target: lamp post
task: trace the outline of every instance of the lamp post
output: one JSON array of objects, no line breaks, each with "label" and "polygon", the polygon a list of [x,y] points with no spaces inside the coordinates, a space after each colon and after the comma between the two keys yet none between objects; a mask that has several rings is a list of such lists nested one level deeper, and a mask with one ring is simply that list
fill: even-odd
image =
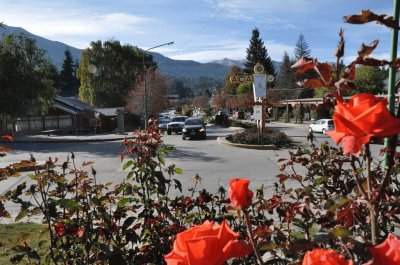
[{"label": "lamp post", "polygon": [[147,99],[147,94],[146,77],[146,72],[145,57],[146,53],[150,50],[160,47],[174,44],[173,40],[172,42],[170,42],[162,44],[149,48],[143,52],[143,58],[142,56],[143,62],[144,80],[144,96],[145,114],[145,129],[147,129],[148,117]]}]

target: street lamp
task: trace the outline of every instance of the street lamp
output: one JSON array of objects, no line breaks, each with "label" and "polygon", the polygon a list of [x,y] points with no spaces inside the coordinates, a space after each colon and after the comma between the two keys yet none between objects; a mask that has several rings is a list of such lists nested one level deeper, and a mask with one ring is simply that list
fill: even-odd
[{"label": "street lamp", "polygon": [[146,53],[150,50],[160,47],[174,44],[173,40],[172,42],[170,42],[162,44],[152,47],[148,49],[143,52],[143,61],[144,79],[144,96],[145,114],[145,129],[147,129],[147,127],[148,119],[147,121],[148,116],[147,99],[147,95],[146,78],[146,72],[145,57]]}]

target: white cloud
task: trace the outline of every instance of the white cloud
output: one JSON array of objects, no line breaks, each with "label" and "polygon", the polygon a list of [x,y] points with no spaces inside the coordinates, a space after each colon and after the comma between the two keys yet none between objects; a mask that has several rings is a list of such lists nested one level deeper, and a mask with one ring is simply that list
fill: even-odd
[{"label": "white cloud", "polygon": [[145,34],[145,26],[149,20],[148,18],[126,13],[118,12],[96,12],[82,8],[78,11],[74,8],[67,7],[63,9],[51,8],[47,8],[43,9],[37,6],[28,6],[22,7],[15,13],[15,7],[10,7],[0,9],[0,16],[3,22],[8,25],[22,27],[34,34],[54,40],[60,41],[79,48],[86,48],[91,41],[99,39],[109,39],[116,36],[128,39],[128,34],[131,39]]},{"label": "white cloud", "polygon": [[[226,58],[237,60],[245,59],[246,55],[246,50],[249,44],[248,42],[243,42],[239,43],[236,41],[228,40],[224,40],[209,46],[202,50],[195,49],[183,51],[178,50],[174,51],[170,50],[169,51],[167,56],[173,59],[180,60],[194,60],[200,62],[208,62],[221,59]],[[268,54],[272,60],[281,61],[284,53],[286,50],[289,54],[294,48],[293,46],[267,41],[265,44]]]}]

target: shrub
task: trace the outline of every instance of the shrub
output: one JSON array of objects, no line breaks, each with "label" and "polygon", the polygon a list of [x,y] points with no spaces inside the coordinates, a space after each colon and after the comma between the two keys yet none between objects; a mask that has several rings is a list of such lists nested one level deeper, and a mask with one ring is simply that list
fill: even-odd
[{"label": "shrub", "polygon": [[254,123],[244,121],[236,120],[231,120],[230,126],[233,127],[250,128],[256,128],[256,124]]},{"label": "shrub", "polygon": [[248,128],[243,132],[237,133],[231,136],[227,137],[227,140],[233,143],[243,144],[264,145],[275,145],[278,147],[286,147],[290,145],[291,141],[285,133],[277,131],[270,130],[258,135],[257,128],[253,127],[252,128]]}]

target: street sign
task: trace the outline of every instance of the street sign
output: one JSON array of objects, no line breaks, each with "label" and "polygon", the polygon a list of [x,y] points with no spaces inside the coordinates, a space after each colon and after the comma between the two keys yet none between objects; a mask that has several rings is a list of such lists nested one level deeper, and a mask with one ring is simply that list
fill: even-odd
[{"label": "street sign", "polygon": [[261,120],[262,118],[262,106],[258,105],[257,105],[253,107],[253,116],[252,116],[254,120]]},{"label": "street sign", "polygon": [[253,74],[253,85],[254,99],[258,98],[259,97],[265,98],[266,96],[266,81],[267,75],[265,74]]},{"label": "street sign", "polygon": [[246,75],[242,74],[244,75],[235,75],[231,77],[230,78],[230,82],[233,83],[238,83],[251,82],[253,81],[251,75]]}]

